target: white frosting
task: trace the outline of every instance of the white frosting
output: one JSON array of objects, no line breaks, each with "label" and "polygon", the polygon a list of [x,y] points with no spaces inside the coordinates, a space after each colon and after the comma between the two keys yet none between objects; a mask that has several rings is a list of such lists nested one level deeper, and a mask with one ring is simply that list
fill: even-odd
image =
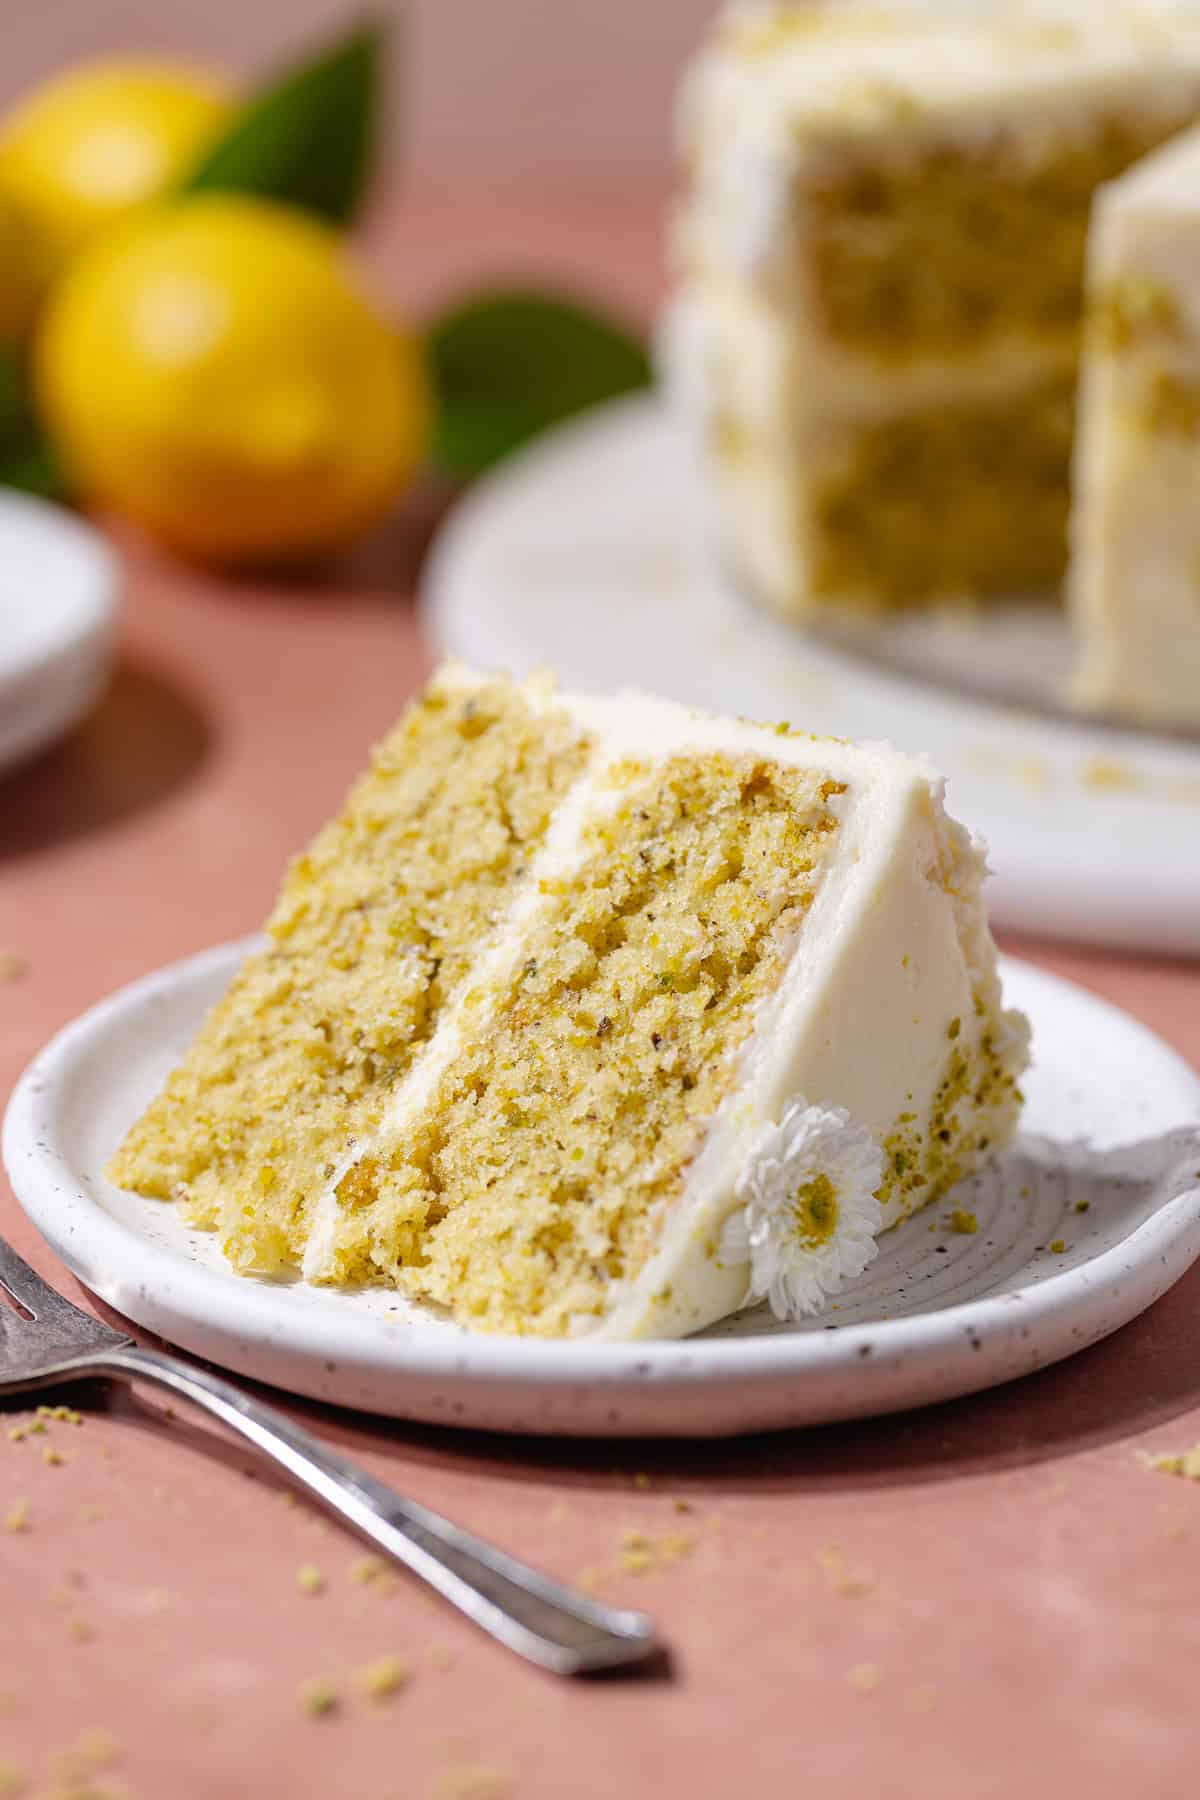
[{"label": "white frosting", "polygon": [[[883,1178],[884,1162],[880,1147],[844,1109],[809,1106],[801,1097],[787,1107],[778,1123],[763,1125],[748,1151],[747,1165],[735,1191],[743,1206],[729,1216],[721,1235],[720,1256],[727,1266],[749,1265],[748,1299],[767,1299],[779,1320],[795,1320],[818,1311],[849,1282],[864,1272],[877,1253],[877,1237],[883,1225],[883,1209],[875,1196]],[[816,1224],[801,1204],[806,1188],[822,1179],[829,1183],[829,1195],[822,1198],[830,1216]]]},{"label": "white frosting", "polygon": [[1116,354],[1097,341],[1085,356],[1078,426],[1070,602],[1081,633],[1082,657],[1075,685],[1079,702],[1152,724],[1200,727],[1200,529],[1197,525],[1197,469],[1200,462],[1200,431],[1149,429],[1145,418],[1146,396],[1164,376],[1200,396],[1200,130],[1178,139],[1098,196],[1090,255],[1090,284],[1098,298],[1118,284],[1169,298],[1170,329],[1148,333]]},{"label": "white frosting", "polygon": [[[824,1115],[841,1108],[848,1117],[842,1145],[885,1140],[901,1112],[925,1119],[946,1065],[948,1023],[960,1019],[964,1049],[996,1026],[994,956],[979,896],[981,858],[941,810],[940,785],[921,762],[888,748],[778,734],[769,728],[708,717],[639,696],[604,699],[552,695],[548,688],[526,684],[532,705],[563,707],[596,742],[588,767],[563,802],[514,902],[396,1095],[377,1139],[355,1146],[338,1170],[399,1136],[429,1098],[465,1040],[482,1034],[527,941],[527,933],[558,904],[549,888],[577,866],[584,829],[600,808],[619,804],[620,794],[603,781],[609,764],[632,756],[653,762],[689,752],[764,755],[781,765],[814,769],[847,787],[834,801],[840,823],[781,985],[762,1007],[737,1066],[735,1087],[716,1116],[679,1196],[658,1222],[658,1246],[635,1281],[614,1285],[599,1332],[611,1337],[680,1336],[737,1310],[748,1300],[747,1271],[722,1261],[718,1245],[751,1164],[801,1093]],[[318,1280],[332,1273],[341,1215],[333,1181],[320,1201],[305,1260],[305,1275]],[[468,688],[475,677],[451,667],[442,680]],[[902,1200],[888,1207],[887,1225],[905,1215]],[[990,1016],[976,1016],[976,993]]]}]

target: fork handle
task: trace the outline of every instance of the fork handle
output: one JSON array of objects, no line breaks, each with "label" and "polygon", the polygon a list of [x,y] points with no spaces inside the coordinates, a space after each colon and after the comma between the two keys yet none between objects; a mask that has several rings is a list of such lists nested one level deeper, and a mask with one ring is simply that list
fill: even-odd
[{"label": "fork handle", "polygon": [[619,1668],[642,1661],[656,1649],[653,1623],[644,1613],[605,1606],[565,1587],[396,1492],[280,1414],[215,1375],[157,1351],[134,1346],[100,1350],[72,1360],[61,1374],[150,1381],[204,1409],[251,1443],[332,1512],[427,1583],[486,1632],[523,1657],[560,1675]]}]

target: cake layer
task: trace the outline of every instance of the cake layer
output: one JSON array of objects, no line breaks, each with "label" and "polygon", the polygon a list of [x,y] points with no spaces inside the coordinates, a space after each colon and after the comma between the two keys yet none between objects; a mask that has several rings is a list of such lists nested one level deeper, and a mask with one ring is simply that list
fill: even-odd
[{"label": "cake layer", "polygon": [[957,598],[1051,587],[1064,574],[1075,391],[1074,379],[1057,379],[1010,392],[1001,399],[932,408],[848,432],[828,447],[824,466],[814,458],[794,499],[810,544],[809,590],[816,598],[863,596],[867,603],[901,606],[933,597]]},{"label": "cake layer", "polygon": [[1075,691],[1081,703],[1151,724],[1200,728],[1200,133],[1194,131],[1099,196],[1090,272],[1092,319],[1081,399],[1069,601],[1080,629],[1082,653]]},{"label": "cake layer", "polygon": [[377,1128],[391,1092],[429,1038],[496,919],[524,878],[557,804],[583,763],[588,746],[578,726],[558,709],[538,706],[508,684],[495,681],[460,691],[435,684],[382,745],[343,812],[292,865],[268,927],[269,947],[248,961],[228,995],[209,1019],[188,1058],[129,1136],[113,1163],[113,1180],[143,1193],[181,1199],[193,1223],[218,1230],[233,1262],[265,1272],[299,1262],[307,1239],[311,1206],[349,1140]]},{"label": "cake layer", "polygon": [[870,608],[1052,588],[1065,569],[1076,384],[1073,357],[993,359],[962,381],[905,382],[903,393],[835,394],[827,376],[820,402],[804,392],[804,358],[762,310],[705,293],[676,308],[665,336],[664,361],[677,408],[686,417],[729,561],[759,597],[785,616],[800,616],[824,600]]}]

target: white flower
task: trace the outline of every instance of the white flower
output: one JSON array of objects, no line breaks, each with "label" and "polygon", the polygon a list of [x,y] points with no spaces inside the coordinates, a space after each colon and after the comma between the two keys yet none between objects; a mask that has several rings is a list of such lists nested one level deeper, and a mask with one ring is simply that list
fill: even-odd
[{"label": "white flower", "polygon": [[875,1194],[883,1179],[883,1156],[872,1137],[842,1109],[811,1106],[801,1099],[790,1104],[777,1125],[767,1125],[759,1131],[736,1191],[744,1206],[727,1221],[721,1241],[721,1258],[728,1266],[749,1262],[749,1299],[767,1298],[777,1319],[793,1320],[818,1311],[849,1281],[861,1274],[874,1258],[883,1214]]}]

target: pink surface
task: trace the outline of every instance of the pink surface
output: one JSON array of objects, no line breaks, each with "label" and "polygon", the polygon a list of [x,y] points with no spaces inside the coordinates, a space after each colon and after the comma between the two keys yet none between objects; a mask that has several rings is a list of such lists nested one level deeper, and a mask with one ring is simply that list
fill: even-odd
[{"label": "pink surface", "polygon": [[[549,1800],[789,1794],[979,1797],[1192,1793],[1200,1737],[1193,1689],[1200,1644],[1200,1489],[1141,1467],[1138,1448],[1180,1448],[1200,1439],[1200,1269],[1143,1319],[1074,1362],[996,1393],[909,1417],[720,1447],[582,1446],[504,1441],[384,1424],[296,1403],[293,1412],[401,1488],[565,1577],[600,1569],[602,1593],[652,1609],[675,1653],[671,1675],[653,1681],[560,1685],[509,1660],[402,1578],[384,1592],[351,1579],[362,1548],[282,1492],[191,1418],[164,1420],[154,1399],[89,1403],[86,1422],[11,1443],[0,1420],[0,1525],[16,1500],[30,1500],[30,1529],[0,1536],[0,1757],[26,1774],[32,1795],[73,1792],[55,1758],[112,1739],[109,1788],[145,1800],[271,1796]],[[170,565],[131,543],[124,657],[110,696],[74,738],[0,786],[0,948],[25,960],[26,973],[0,986],[0,1099],[47,1034],[116,986],[170,959],[252,927],[267,909],[283,859],[327,813],[426,667],[410,600],[426,520],[417,506],[319,587],[229,585]],[[414,300],[498,258],[565,269],[639,307],[654,293],[655,220],[641,209],[499,212],[448,197],[377,237],[379,266]],[[1130,1009],[1200,1065],[1200,968],[1042,946],[1010,945]],[[690,1553],[655,1575],[613,1573],[624,1530],[695,1537]],[[412,1660],[409,1689],[374,1706],[355,1691],[353,1671],[389,1652]],[[80,1290],[38,1245],[0,1181],[0,1230],[75,1298]],[[344,1696],[335,1714],[314,1720],[297,1703],[300,1682],[329,1676]],[[302,1594],[296,1570],[311,1561],[326,1577],[324,1593]]]},{"label": "pink surface", "polygon": [[[486,175],[490,184],[557,183],[662,175],[670,156],[671,104],[678,68],[716,9],[714,0],[458,0],[376,0],[368,11],[392,25],[392,90],[396,100],[387,155],[420,187],[431,177]],[[247,79],[351,23],[365,10],[348,0],[169,0],[43,0],[42,5],[5,7],[0,105],[66,63],[113,53],[164,54],[228,70]]]}]

